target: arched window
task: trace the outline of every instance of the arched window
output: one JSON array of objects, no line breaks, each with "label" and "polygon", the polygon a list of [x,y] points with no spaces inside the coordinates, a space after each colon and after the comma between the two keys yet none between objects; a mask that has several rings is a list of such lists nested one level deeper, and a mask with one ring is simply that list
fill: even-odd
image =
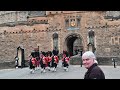
[{"label": "arched window", "polygon": [[58,35],[59,34],[55,33],[53,35],[53,48],[54,50],[58,50]]}]

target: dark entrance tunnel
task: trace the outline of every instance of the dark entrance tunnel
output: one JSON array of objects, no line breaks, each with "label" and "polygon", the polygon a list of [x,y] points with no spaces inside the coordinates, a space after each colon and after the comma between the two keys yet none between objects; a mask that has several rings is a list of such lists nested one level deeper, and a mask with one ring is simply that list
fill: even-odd
[{"label": "dark entrance tunnel", "polygon": [[69,52],[70,56],[73,56],[73,47],[74,41],[78,38],[77,35],[69,35],[66,40],[67,50]]}]

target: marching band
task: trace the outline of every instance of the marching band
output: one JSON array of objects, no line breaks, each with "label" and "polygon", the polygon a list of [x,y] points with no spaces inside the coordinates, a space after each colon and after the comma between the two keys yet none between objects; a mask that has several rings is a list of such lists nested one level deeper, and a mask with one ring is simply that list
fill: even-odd
[{"label": "marching band", "polygon": [[[30,73],[34,73],[36,69],[37,70],[40,69],[41,71],[41,73],[45,73],[47,69],[49,71],[56,72],[57,71],[57,67],[59,63],[60,59],[58,55],[58,52],[53,51],[43,52],[42,50],[40,54],[39,51],[37,55],[35,55],[36,53],[35,52],[31,52],[30,59],[29,58],[29,63]],[[70,56],[69,58],[68,52],[63,52],[62,55],[62,60],[61,58],[63,70],[68,71]]]}]

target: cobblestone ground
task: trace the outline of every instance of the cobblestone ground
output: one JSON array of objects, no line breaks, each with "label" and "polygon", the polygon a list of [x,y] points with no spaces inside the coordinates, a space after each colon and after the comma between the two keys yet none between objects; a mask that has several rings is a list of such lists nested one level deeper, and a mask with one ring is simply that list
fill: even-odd
[{"label": "cobblestone ground", "polygon": [[[84,75],[87,70],[83,67],[82,67],[79,65],[71,65],[69,66],[69,70],[68,72],[64,71],[62,67],[61,68],[61,64],[60,62],[57,68],[57,71],[55,72],[50,71],[46,70],[46,73],[41,73],[41,70],[36,70],[35,73],[31,74],[30,75],[30,71],[28,67],[24,68],[20,69],[22,68],[14,69],[4,69],[0,70],[0,79],[83,79],[84,77]],[[117,66],[117,68],[115,68],[112,66],[100,66],[103,71],[104,71],[106,78],[107,79],[120,79],[120,66]]]}]

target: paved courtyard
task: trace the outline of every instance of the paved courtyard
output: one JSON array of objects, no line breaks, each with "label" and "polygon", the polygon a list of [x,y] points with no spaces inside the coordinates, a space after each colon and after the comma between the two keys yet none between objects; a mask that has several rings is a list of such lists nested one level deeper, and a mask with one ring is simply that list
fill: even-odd
[{"label": "paved courtyard", "polygon": [[[24,68],[20,69],[22,68],[14,69],[4,69],[0,70],[0,79],[83,79],[84,77],[84,73],[85,75],[86,70],[85,68],[80,66],[81,65],[70,65],[69,67],[69,71],[67,72],[65,72],[61,66],[61,64],[60,62],[57,68],[57,71],[55,72],[50,71],[46,70],[46,73],[41,73],[41,70],[36,70],[34,74],[30,74],[30,71],[28,67]],[[120,79],[120,66],[117,66],[117,68],[115,68],[112,66],[100,66],[103,71],[104,71],[106,78],[107,79]]]}]

